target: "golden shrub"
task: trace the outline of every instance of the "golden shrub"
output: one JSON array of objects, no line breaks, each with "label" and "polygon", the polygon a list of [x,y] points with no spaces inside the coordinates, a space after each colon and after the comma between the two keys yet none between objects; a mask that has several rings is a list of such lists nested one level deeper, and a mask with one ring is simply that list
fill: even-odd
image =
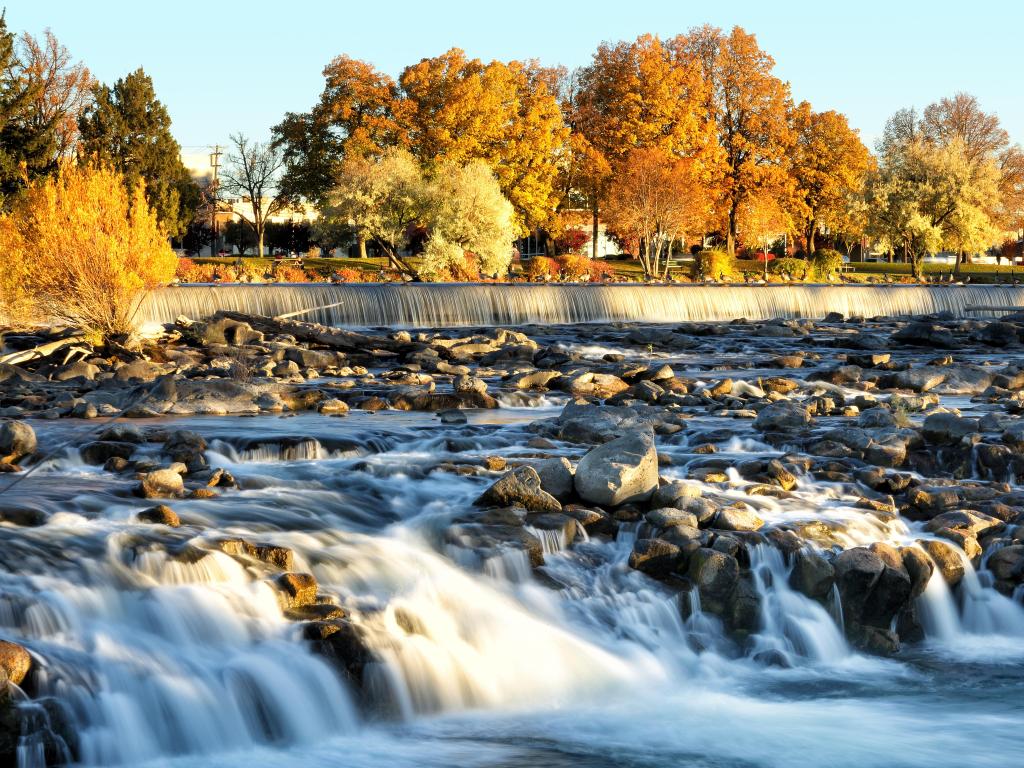
[{"label": "golden shrub", "polygon": [[63,322],[106,337],[132,332],[137,309],[145,293],[173,279],[178,261],[153,211],[147,205],[141,185],[129,192],[120,173],[108,168],[65,164],[57,175],[35,183],[16,201],[10,213],[0,217],[0,249],[5,255],[10,275],[5,277],[5,304],[51,322]]}]

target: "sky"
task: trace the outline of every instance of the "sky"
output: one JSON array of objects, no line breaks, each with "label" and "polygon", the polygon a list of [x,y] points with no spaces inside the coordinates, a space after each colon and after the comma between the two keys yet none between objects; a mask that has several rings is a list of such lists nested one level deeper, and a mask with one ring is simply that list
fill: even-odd
[{"label": "sky", "polygon": [[106,84],[141,66],[154,79],[157,95],[169,109],[175,136],[187,152],[201,152],[238,131],[262,140],[287,111],[308,111],[322,90],[322,68],[340,53],[367,60],[394,77],[407,65],[457,46],[484,60],[538,58],[543,64],[584,65],[601,41],[628,40],[648,31],[667,38],[705,22],[728,29],[737,24],[756,34],[761,47],[776,59],[776,74],[790,83],[795,100],[808,100],[816,110],[834,109],[845,113],[870,147],[880,133],[888,116],[901,107],[924,105],[961,90],[977,95],[984,109],[997,113],[1014,140],[1024,142],[1024,0],[904,0],[836,2],[832,0],[674,0],[514,0],[504,3],[459,0],[409,1],[220,0],[159,2],[108,0],[5,0],[8,28],[39,34],[47,27]]}]

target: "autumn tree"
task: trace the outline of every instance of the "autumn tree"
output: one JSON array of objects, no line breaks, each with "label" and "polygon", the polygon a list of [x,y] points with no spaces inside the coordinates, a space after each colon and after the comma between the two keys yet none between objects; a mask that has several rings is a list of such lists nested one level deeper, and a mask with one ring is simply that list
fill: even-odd
[{"label": "autumn tree", "polygon": [[482,275],[500,277],[506,275],[512,256],[512,242],[516,234],[514,208],[502,192],[496,176],[484,161],[474,160],[461,167],[449,163],[437,169],[434,181],[427,187],[428,200],[425,221],[429,236],[423,255],[422,275],[430,279],[474,279]]},{"label": "autumn tree", "polygon": [[405,69],[399,79],[400,98],[394,106],[400,139],[425,166],[447,163],[463,166],[474,160],[484,160],[495,174],[502,191],[515,207],[517,229],[524,235],[530,228],[547,223],[554,213],[559,197],[557,186],[558,156],[568,136],[556,95],[549,90],[552,74],[534,63],[469,60],[460,49],[452,49],[440,56],[424,60]]},{"label": "autumn tree", "polygon": [[31,179],[54,172],[56,165],[56,140],[52,122],[41,119],[39,107],[43,94],[43,84],[39,79],[26,76],[24,65],[20,59],[15,36],[7,29],[5,12],[0,12],[0,195],[5,200],[22,189]]},{"label": "autumn tree", "polygon": [[786,207],[774,195],[754,193],[746,198],[739,212],[739,230],[745,242],[761,249],[766,263],[770,245],[782,235],[790,230],[792,222]]},{"label": "autumn tree", "polygon": [[395,270],[419,280],[418,274],[400,254],[408,244],[411,228],[424,218],[428,203],[426,182],[417,160],[406,150],[392,149],[384,151],[379,159],[363,154],[352,154],[344,158],[335,179],[335,185],[317,223],[317,230],[335,229],[341,226],[349,227],[361,238],[378,244]]},{"label": "autumn tree", "polygon": [[589,64],[576,73],[572,90],[568,95],[566,113],[574,132],[570,146],[575,160],[575,182],[586,189],[593,216],[593,249],[596,257],[597,225],[601,205],[615,179],[613,171],[633,149],[655,147],[670,154],[691,156],[708,147],[708,124],[700,108],[704,102],[704,85],[699,67],[690,58],[684,57],[654,36],[644,35],[634,41],[600,45]]},{"label": "autumn tree", "polygon": [[604,211],[609,227],[634,247],[647,277],[659,278],[663,276],[662,258],[668,256],[673,243],[703,230],[708,218],[709,202],[691,159],[680,159],[664,149],[645,147],[631,150],[622,160],[616,163],[614,171],[615,182],[608,193]]},{"label": "autumn tree", "polygon": [[285,208],[287,200],[280,190],[279,181],[283,163],[282,152],[270,142],[255,142],[240,133],[229,137],[234,150],[225,157],[225,166],[221,176],[220,186],[223,191],[243,198],[243,207],[239,215],[251,228],[256,238],[257,256],[264,256],[264,241],[267,224],[270,218]]},{"label": "autumn tree", "polygon": [[920,277],[921,256],[946,246],[961,251],[978,249],[999,239],[992,215],[999,193],[999,168],[994,159],[979,159],[959,135],[937,140],[912,109],[898,111],[889,121],[878,146],[879,168],[869,181],[867,198],[870,208],[869,228],[893,249],[901,250],[912,266],[913,275]]},{"label": "autumn tree", "polygon": [[165,107],[156,97],[152,80],[141,68],[114,82],[114,86],[96,85],[93,90],[93,102],[79,120],[80,154],[83,158],[110,165],[123,175],[131,190],[141,181],[144,185],[147,200],[168,236],[176,236],[183,232],[192,218],[200,196],[199,190],[181,160],[181,149],[171,132],[171,119]]},{"label": "autumn tree", "polygon": [[75,62],[67,48],[60,43],[50,30],[45,30],[42,40],[23,32],[18,41],[18,57],[23,77],[34,95],[31,120],[39,132],[50,131],[53,137],[53,161],[73,156],[77,146],[79,135],[78,120],[88,107],[96,83],[87,67],[80,62]]},{"label": "autumn tree", "polygon": [[281,187],[282,193],[292,199],[304,198],[319,206],[326,202],[345,157],[353,155],[378,155],[386,148],[401,145],[393,115],[397,87],[392,78],[378,71],[369,63],[343,55],[335,58],[323,70],[325,85],[317,103],[308,113],[286,113],[284,120],[274,128],[274,143],[281,149],[284,165]]},{"label": "autumn tree", "polygon": [[790,172],[795,182],[796,213],[803,222],[807,254],[816,251],[815,236],[820,225],[824,224],[834,231],[838,228],[851,197],[861,193],[870,163],[870,154],[859,138],[857,132],[849,127],[846,117],[834,111],[814,112],[806,101],[794,108],[792,117],[795,142],[791,158]]},{"label": "autumn tree", "polygon": [[720,201],[729,254],[734,255],[740,210],[746,199],[755,194],[774,194],[782,198],[788,196],[790,180],[785,167],[793,142],[788,116],[791,108],[789,86],[773,75],[774,60],[758,46],[755,36],[736,26],[728,35],[718,28],[704,26],[672,41],[672,45],[681,57],[695,62],[700,66],[706,88],[705,109],[714,122],[721,163],[715,184]]},{"label": "autumn tree", "polygon": [[155,215],[147,203],[141,183],[130,191],[122,174],[108,167],[96,168],[82,164],[64,163],[58,175],[32,182],[7,215],[0,216],[0,249],[5,255],[5,269],[0,285],[7,312],[16,309],[23,320],[34,314],[43,319],[67,323],[105,337],[131,333],[137,310],[145,293],[173,279],[177,260]]}]

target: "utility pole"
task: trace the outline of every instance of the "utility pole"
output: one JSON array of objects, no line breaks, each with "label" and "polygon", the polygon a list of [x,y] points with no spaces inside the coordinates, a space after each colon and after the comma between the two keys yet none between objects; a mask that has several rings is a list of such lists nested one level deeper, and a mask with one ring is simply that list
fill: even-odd
[{"label": "utility pole", "polygon": [[211,250],[211,256],[215,256],[215,250],[218,240],[218,227],[217,223],[219,176],[220,157],[223,154],[218,143],[209,155],[212,171],[211,194],[211,228],[213,237],[210,248]]}]

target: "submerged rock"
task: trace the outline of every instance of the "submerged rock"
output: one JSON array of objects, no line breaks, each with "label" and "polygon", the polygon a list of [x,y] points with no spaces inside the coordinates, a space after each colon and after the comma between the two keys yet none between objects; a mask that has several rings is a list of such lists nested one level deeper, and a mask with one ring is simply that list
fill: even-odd
[{"label": "submerged rock", "polygon": [[508,472],[488,488],[475,502],[479,505],[506,506],[519,505],[529,510],[539,512],[561,512],[561,505],[557,499],[542,488],[541,478],[532,466],[522,466]]}]

